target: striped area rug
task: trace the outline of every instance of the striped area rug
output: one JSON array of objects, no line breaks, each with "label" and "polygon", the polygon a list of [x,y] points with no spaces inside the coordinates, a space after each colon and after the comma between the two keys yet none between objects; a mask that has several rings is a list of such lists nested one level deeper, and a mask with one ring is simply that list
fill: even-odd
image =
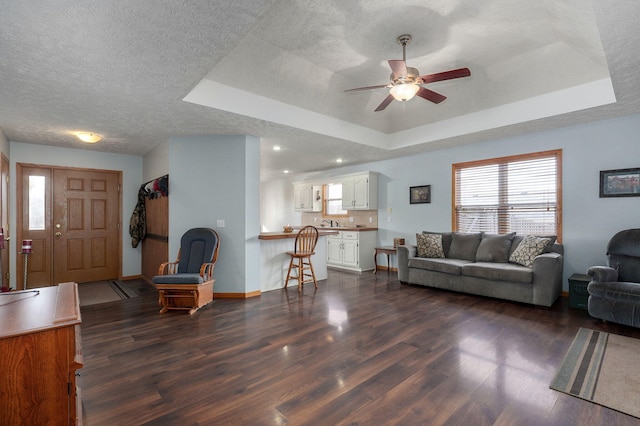
[{"label": "striped area rug", "polygon": [[640,418],[640,339],[636,339],[588,329],[580,328],[569,350],[564,359],[561,367],[549,388],[559,391],[596,403],[633,416]]}]

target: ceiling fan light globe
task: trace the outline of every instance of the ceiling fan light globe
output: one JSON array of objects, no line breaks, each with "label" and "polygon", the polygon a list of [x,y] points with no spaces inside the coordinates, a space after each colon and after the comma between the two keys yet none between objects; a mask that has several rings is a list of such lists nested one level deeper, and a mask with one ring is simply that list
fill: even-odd
[{"label": "ceiling fan light globe", "polygon": [[415,84],[399,84],[392,87],[391,86],[390,93],[396,100],[401,101],[406,101],[411,99],[415,96],[419,89],[419,85]]}]

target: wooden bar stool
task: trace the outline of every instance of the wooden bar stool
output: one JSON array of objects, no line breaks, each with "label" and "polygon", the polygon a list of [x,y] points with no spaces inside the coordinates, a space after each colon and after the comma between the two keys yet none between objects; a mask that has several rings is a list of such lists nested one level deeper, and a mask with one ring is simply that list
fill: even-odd
[{"label": "wooden bar stool", "polygon": [[[294,279],[298,281],[298,287],[300,291],[305,282],[313,282],[317,289],[317,284],[315,274],[311,260],[311,256],[315,254],[315,248],[318,238],[318,230],[313,226],[306,226],[299,231],[296,237],[294,251],[287,252],[291,257],[284,288],[287,288],[289,280]],[[291,272],[295,269],[298,275],[292,276]]]}]

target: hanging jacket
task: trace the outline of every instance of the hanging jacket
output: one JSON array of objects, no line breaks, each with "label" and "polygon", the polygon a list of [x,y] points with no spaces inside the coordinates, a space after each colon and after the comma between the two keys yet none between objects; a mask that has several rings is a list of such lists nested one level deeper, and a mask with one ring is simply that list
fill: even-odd
[{"label": "hanging jacket", "polygon": [[140,187],[138,194],[138,201],[136,206],[133,211],[130,221],[129,228],[129,233],[132,239],[131,242],[133,248],[136,248],[141,241],[146,237],[146,220],[145,197],[146,193],[144,185]]}]

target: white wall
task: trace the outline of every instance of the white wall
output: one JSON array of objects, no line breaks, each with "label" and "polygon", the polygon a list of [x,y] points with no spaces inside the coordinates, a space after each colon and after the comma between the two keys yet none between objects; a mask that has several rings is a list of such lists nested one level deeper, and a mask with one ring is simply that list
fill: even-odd
[{"label": "white wall", "polygon": [[293,185],[291,180],[284,178],[260,183],[260,210],[261,232],[272,232],[281,231],[283,226],[287,224],[295,224],[299,225],[301,220],[301,214],[293,211],[294,206],[293,195]]},{"label": "white wall", "polygon": [[[23,163],[67,167],[90,168],[107,170],[122,171],[122,221],[121,225],[122,233],[122,273],[123,277],[141,275],[141,256],[140,245],[137,249],[131,248],[129,232],[129,219],[137,201],[137,195],[138,189],[142,182],[142,157],[129,155],[115,154],[85,150],[61,148],[42,145],[29,144],[11,141],[10,146],[10,176],[16,176],[16,163]],[[16,242],[16,179],[12,179],[10,183],[11,225],[11,239]],[[16,255],[12,255],[12,271],[16,270]],[[11,282],[14,286],[16,273],[12,273]]]},{"label": "white wall", "polygon": [[[215,229],[220,236],[220,252],[214,275],[216,279],[214,293],[247,293],[260,289],[259,250],[260,205],[259,182],[259,140],[253,137],[235,136],[207,136],[203,137],[173,137],[169,143],[169,258],[173,259],[177,254],[181,236],[187,230],[194,227],[209,227]],[[217,220],[224,220],[225,227],[217,227]]]},{"label": "white wall", "polygon": [[[378,244],[391,245],[394,237],[404,237],[408,243],[415,244],[415,233],[425,230],[446,231],[451,230],[451,165],[455,163],[555,149],[563,149],[563,242],[565,249],[565,264],[564,290],[568,288],[567,277],[574,273],[584,273],[589,266],[606,263],[605,251],[608,240],[619,230],[640,227],[640,197],[610,198],[599,198],[599,171],[604,170],[640,167],[640,114],[621,118],[606,120],[476,144],[451,148],[390,160],[343,168],[324,173],[308,175],[309,180],[365,170],[379,171],[379,221]],[[432,203],[409,205],[409,186],[430,184],[432,189]],[[273,204],[286,203],[286,199],[272,200]]]},{"label": "white wall", "polygon": [[150,181],[163,176],[169,173],[169,143],[167,142],[159,145],[145,155],[143,159],[143,180],[141,183]]}]

